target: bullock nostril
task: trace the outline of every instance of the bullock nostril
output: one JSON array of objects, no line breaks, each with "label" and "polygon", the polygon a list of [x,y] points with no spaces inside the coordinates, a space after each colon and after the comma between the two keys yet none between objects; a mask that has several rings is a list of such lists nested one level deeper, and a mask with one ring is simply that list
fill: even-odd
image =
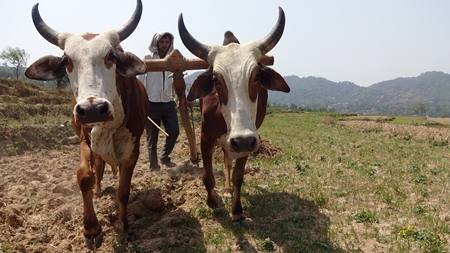
[{"label": "bullock nostril", "polygon": [[90,102],[88,103],[82,103],[77,105],[74,112],[77,120],[82,124],[95,123],[104,122],[113,120],[110,109],[111,109],[111,105],[106,101],[102,101],[95,103]]},{"label": "bullock nostril", "polygon": [[105,101],[103,104],[99,106],[100,110],[100,115],[104,115],[108,113],[109,109],[109,107],[107,103]]},{"label": "bullock nostril", "polygon": [[239,149],[239,145],[237,141],[238,138],[232,138],[230,141],[231,148],[236,151]]},{"label": "bullock nostril", "polygon": [[77,113],[78,117],[83,118],[85,118],[87,115],[85,111],[85,110],[82,109],[81,106],[77,105],[76,110],[76,115]]},{"label": "bullock nostril", "polygon": [[252,142],[251,140],[250,147],[253,151],[256,147],[257,143],[257,139],[253,137],[250,137],[254,140]]},{"label": "bullock nostril", "polygon": [[257,139],[254,137],[235,137],[230,140],[230,145],[233,150],[237,152],[249,152],[254,151],[257,145]]}]

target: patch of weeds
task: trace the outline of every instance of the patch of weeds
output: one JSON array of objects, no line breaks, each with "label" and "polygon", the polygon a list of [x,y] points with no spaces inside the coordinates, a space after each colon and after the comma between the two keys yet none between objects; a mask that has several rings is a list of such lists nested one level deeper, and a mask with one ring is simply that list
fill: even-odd
[{"label": "patch of weeds", "polygon": [[279,158],[278,158],[274,160],[275,165],[281,165],[283,162],[283,160]]},{"label": "patch of weeds", "polygon": [[419,173],[421,172],[421,168],[417,163],[417,161],[413,161],[413,162],[409,170],[412,173]]},{"label": "patch of weeds", "polygon": [[145,252],[143,248],[140,246],[133,243],[129,243],[126,248],[126,252],[129,253],[141,253]]},{"label": "patch of weeds", "polygon": [[370,211],[362,211],[354,216],[354,219],[359,223],[379,223],[379,219],[376,215],[376,214]]},{"label": "patch of weeds", "polygon": [[6,150],[7,155],[10,156],[16,155],[20,149],[20,148],[14,145],[9,145]]},{"label": "patch of weeds", "polygon": [[275,243],[269,238],[265,238],[267,239],[263,240],[261,244],[263,251],[268,252],[274,251],[275,249]]},{"label": "patch of weeds", "polygon": [[379,196],[383,202],[389,205],[393,204],[394,197],[392,193],[388,190],[380,186],[375,192],[375,194]]},{"label": "patch of weeds", "polygon": [[373,179],[375,177],[376,171],[376,170],[371,168],[366,170],[365,169],[365,173],[369,178]]},{"label": "patch of weeds", "polygon": [[359,168],[358,164],[356,163],[358,162],[352,161],[347,161],[347,166],[349,169],[358,170]]},{"label": "patch of weeds", "polygon": [[424,198],[428,197],[429,196],[429,192],[428,189],[422,189],[421,193],[421,197]]},{"label": "patch of weeds", "polygon": [[314,202],[315,202],[317,206],[322,207],[326,205],[328,203],[329,199],[322,191],[319,191],[314,194],[313,195]]},{"label": "patch of weeds", "polygon": [[218,245],[222,245],[224,242],[225,237],[223,233],[219,233],[217,234],[213,237],[210,239],[209,243],[212,244]]},{"label": "patch of weeds", "polygon": [[224,208],[218,208],[214,209],[210,209],[212,210],[212,215],[217,218],[224,216],[227,216],[228,218],[228,211]]},{"label": "patch of weeds", "polygon": [[296,162],[295,168],[299,173],[301,175],[305,175],[309,174],[307,172],[307,170],[310,168],[308,164],[307,164],[303,166],[301,164],[297,163]]},{"label": "patch of weeds", "polygon": [[332,194],[333,197],[337,198],[344,197],[348,195],[348,193],[343,191],[334,191]]},{"label": "patch of weeds", "polygon": [[414,183],[423,184],[427,183],[428,181],[427,177],[423,175],[419,175],[415,177],[414,176],[412,180]]},{"label": "patch of weeds", "polygon": [[413,240],[417,242],[421,245],[421,252],[434,253],[446,252],[449,248],[443,244],[439,236],[431,232],[427,231],[420,231],[415,229],[414,226],[409,225],[403,227],[398,230],[397,234],[402,238]]},{"label": "patch of weeds", "polygon": [[415,207],[413,211],[415,214],[419,214],[423,215],[425,212],[425,208],[423,206],[419,205]]},{"label": "patch of weeds", "polygon": [[203,218],[204,219],[210,217],[213,213],[213,209],[207,208],[201,208],[197,210],[197,215],[199,218]]},{"label": "patch of weeds", "polygon": [[113,244],[114,253],[115,252],[119,252],[136,253],[140,253],[144,252],[144,249],[136,244],[128,241],[131,241],[128,239],[130,239],[128,234],[123,234],[121,235],[116,237],[116,239]]}]

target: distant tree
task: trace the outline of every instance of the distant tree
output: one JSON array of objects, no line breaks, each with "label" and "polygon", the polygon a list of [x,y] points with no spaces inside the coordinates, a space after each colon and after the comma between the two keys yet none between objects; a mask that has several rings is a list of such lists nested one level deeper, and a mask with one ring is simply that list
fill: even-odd
[{"label": "distant tree", "polygon": [[70,86],[70,82],[68,77],[67,74],[65,75],[61,78],[56,80],[56,88],[59,89],[60,89]]},{"label": "distant tree", "polygon": [[0,66],[0,77],[7,78],[14,77],[14,72],[13,74],[12,68],[5,66]]},{"label": "distant tree", "polygon": [[0,54],[0,58],[4,60],[6,65],[14,67],[15,69],[16,78],[19,78],[19,71],[20,67],[25,67],[27,63],[29,56],[30,55],[24,51],[26,50],[22,49],[18,48],[19,47],[13,48],[8,46],[7,48],[3,50]]},{"label": "distant tree", "polygon": [[419,116],[424,116],[428,109],[428,108],[425,104],[421,103],[419,103],[414,105],[410,108],[414,111],[414,113]]}]

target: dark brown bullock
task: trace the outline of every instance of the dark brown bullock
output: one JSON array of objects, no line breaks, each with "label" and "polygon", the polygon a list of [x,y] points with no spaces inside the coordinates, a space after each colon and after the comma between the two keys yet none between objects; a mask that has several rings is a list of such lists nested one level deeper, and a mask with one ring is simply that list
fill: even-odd
[{"label": "dark brown bullock", "polygon": [[231,32],[225,32],[223,46],[214,45],[208,46],[197,41],[186,29],[182,15],[180,15],[178,26],[180,36],[184,44],[193,54],[209,63],[211,67],[197,78],[189,91],[188,100],[191,101],[199,98],[202,117],[201,136],[201,148],[203,163],[203,182],[207,191],[207,205],[213,208],[218,207],[218,199],[214,191],[215,183],[212,167],[212,158],[215,145],[223,149],[226,172],[225,196],[231,196],[230,176],[233,160],[236,160],[232,176],[233,190],[232,221],[242,223],[245,219],[241,205],[240,196],[246,162],[249,154],[258,148],[260,140],[257,130],[262,123],[265,115],[268,95],[267,89],[286,92],[291,90],[280,74],[270,68],[263,66],[259,63],[262,56],[271,50],[281,38],[285,23],[285,16],[283,10],[279,7],[279,15],[277,23],[271,32],[264,38],[258,41],[241,44]]},{"label": "dark brown bullock", "polygon": [[124,52],[119,43],[132,34],[139,22],[142,12],[142,2],[138,0],[134,14],[128,22],[121,28],[117,30],[111,30],[96,34],[90,33],[79,34],[63,33],[57,32],[45,24],[40,16],[37,3],[32,10],[32,16],[34,24],[39,33],[48,41],[64,50],[64,56],[60,57],[50,56],[45,56],[35,62],[27,69],[25,74],[29,78],[40,80],[53,80],[63,77],[67,72],[74,95],[72,122],[80,141],[80,161],[77,173],[77,181],[82,193],[84,233],[87,247],[92,250],[101,246],[103,239],[102,229],[96,216],[93,203],[93,196],[101,194],[101,182],[106,161],[111,167],[115,176],[119,170],[119,185],[117,191],[117,199],[119,203],[119,220],[123,226],[122,231],[128,229],[127,214],[127,205],[129,197],[132,174],[139,155],[139,142],[145,126],[148,107],[148,101],[146,92],[142,84],[134,75],[147,72],[145,63],[132,53]]}]

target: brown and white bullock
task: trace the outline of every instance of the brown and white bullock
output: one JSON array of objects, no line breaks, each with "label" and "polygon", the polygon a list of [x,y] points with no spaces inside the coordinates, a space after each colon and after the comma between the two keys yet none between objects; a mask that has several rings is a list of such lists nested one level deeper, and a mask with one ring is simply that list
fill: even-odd
[{"label": "brown and white bullock", "polygon": [[86,33],[80,34],[60,33],[47,26],[40,16],[37,3],[32,9],[32,19],[37,30],[47,41],[61,48],[64,52],[63,57],[44,56],[28,67],[25,74],[28,78],[40,80],[54,80],[62,77],[67,73],[74,96],[72,121],[77,134],[80,139],[80,161],[77,173],[77,181],[82,193],[84,209],[83,213],[84,233],[87,248],[92,249],[102,246],[103,234],[94,209],[93,200],[93,195],[101,195],[101,188],[100,184],[106,161],[111,167],[115,175],[119,169],[119,185],[117,191],[117,197],[119,204],[119,218],[124,230],[128,230],[127,213],[127,204],[129,197],[132,174],[139,155],[139,141],[145,126],[148,107],[148,101],[146,92],[142,84],[134,75],[147,72],[145,63],[133,54],[122,50],[120,43],[132,34],[140,20],[142,12],[142,2],[138,0],[134,14],[122,28],[98,33]]},{"label": "brown and white bullock", "polygon": [[241,45],[234,35],[229,31],[225,33],[223,46],[215,45],[206,45],[199,42],[187,31],[181,14],[178,21],[178,27],[181,39],[190,52],[209,63],[211,67],[196,79],[188,94],[188,100],[191,101],[199,98],[202,118],[201,137],[201,148],[203,163],[203,182],[207,191],[207,205],[213,208],[218,207],[218,199],[214,191],[215,183],[212,167],[212,158],[215,145],[222,147],[226,171],[225,197],[231,196],[230,179],[230,173],[233,160],[236,160],[232,176],[233,190],[232,221],[242,223],[245,219],[242,208],[240,198],[241,187],[243,180],[245,165],[249,154],[258,148],[260,139],[257,130],[262,123],[265,116],[268,94],[268,90],[288,92],[291,90],[280,74],[273,70],[260,64],[261,57],[271,50],[279,41],[283,33],[285,22],[284,11],[279,6],[279,15],[277,23],[270,33],[261,40],[246,43]]}]

